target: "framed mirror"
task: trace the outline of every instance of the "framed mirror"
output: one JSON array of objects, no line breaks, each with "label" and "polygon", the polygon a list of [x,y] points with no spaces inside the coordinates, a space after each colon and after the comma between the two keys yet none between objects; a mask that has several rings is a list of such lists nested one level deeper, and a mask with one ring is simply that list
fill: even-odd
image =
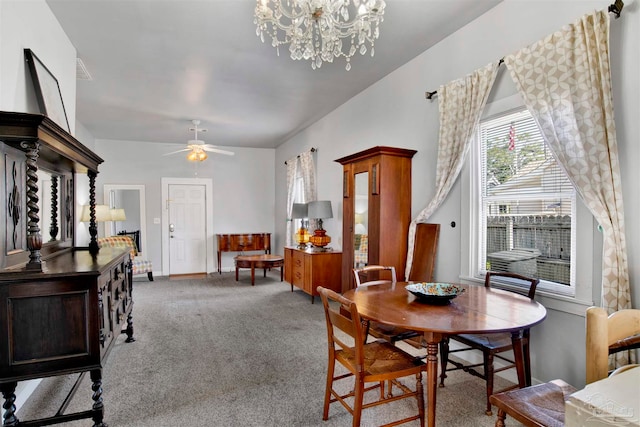
[{"label": "framed mirror", "polygon": [[354,246],[354,268],[360,268],[366,266],[368,262],[368,192],[369,176],[368,172],[363,172],[355,174],[354,220]]},{"label": "framed mirror", "polygon": [[113,184],[106,184],[104,187],[104,204],[110,207],[115,220],[105,223],[105,236],[122,235],[128,235],[133,238],[138,248],[139,255],[143,253],[147,250],[146,237],[145,185]]}]

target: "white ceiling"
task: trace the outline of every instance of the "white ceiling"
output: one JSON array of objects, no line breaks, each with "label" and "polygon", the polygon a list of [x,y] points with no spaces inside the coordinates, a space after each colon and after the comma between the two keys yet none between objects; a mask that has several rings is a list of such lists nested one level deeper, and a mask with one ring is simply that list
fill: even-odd
[{"label": "white ceiling", "polygon": [[343,59],[313,71],[308,61],[291,61],[285,47],[278,56],[268,40],[263,44],[257,36],[253,18],[254,0],[46,0],[92,76],[92,81],[77,80],[77,118],[96,138],[171,143],[183,143],[194,136],[188,131],[192,119],[199,119],[208,132],[201,137],[208,143],[223,146],[274,148],[322,117],[355,95],[503,0],[388,0],[374,57],[358,55],[352,59],[352,70],[346,71]]}]

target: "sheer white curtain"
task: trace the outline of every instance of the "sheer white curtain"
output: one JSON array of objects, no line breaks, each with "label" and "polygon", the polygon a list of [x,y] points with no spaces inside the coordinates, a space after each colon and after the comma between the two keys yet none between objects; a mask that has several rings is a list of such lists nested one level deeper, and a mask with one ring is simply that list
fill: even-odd
[{"label": "sheer white curtain", "polygon": [[[317,196],[316,175],[313,155],[313,151],[309,150],[299,155],[299,159],[300,163],[303,186],[303,194],[304,198],[303,203],[307,203],[311,201],[317,200]],[[315,227],[311,229],[317,228]]]},{"label": "sheer white curtain", "polygon": [[[309,150],[294,157],[286,161],[287,171],[287,215],[286,238],[286,245],[294,245],[295,225],[291,217],[294,203],[306,203],[316,199],[316,177],[313,153]],[[302,181],[302,200],[299,200],[300,196],[297,193],[298,178]]]},{"label": "sheer white curtain", "polygon": [[441,204],[449,193],[459,174],[469,149],[470,142],[473,137],[483,110],[496,77],[500,61],[496,61],[463,78],[451,82],[438,88],[438,96],[440,116],[439,146],[436,173],[436,194],[430,202],[411,223],[409,228],[407,261],[405,274],[408,278],[412,266],[416,224],[425,222]]},{"label": "sheer white curtain", "polygon": [[286,180],[287,184],[287,211],[286,234],[286,238],[285,242],[286,246],[290,246],[294,244],[294,240],[293,239],[295,226],[292,218],[292,210],[295,199],[295,195],[297,171],[298,158],[297,156],[289,159],[285,162],[287,170]]},{"label": "sheer white curtain", "polygon": [[587,15],[532,45],[506,57],[505,62],[528,108],[537,122],[548,146],[564,168],[579,194],[602,228],[604,237],[603,250],[602,305],[609,313],[631,307],[624,225],[623,205],[611,87],[609,52],[609,14],[604,10]]}]

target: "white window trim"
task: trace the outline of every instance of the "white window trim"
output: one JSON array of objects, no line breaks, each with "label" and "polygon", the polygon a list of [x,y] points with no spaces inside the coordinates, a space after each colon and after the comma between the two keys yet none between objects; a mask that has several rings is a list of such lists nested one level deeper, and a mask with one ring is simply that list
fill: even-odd
[{"label": "white window trim", "polygon": [[[536,293],[536,299],[548,308],[569,313],[583,316],[587,307],[594,305],[593,279],[601,276],[601,248],[598,252],[595,246],[598,242],[596,236],[597,225],[593,217],[580,199],[576,198],[575,208],[576,214],[576,222],[575,267],[575,295],[571,296],[552,293],[539,288]],[[467,159],[460,173],[461,195],[461,212],[468,212],[461,216],[461,266],[460,279],[465,282],[483,284],[483,278],[474,275],[474,271],[479,271],[478,265],[479,253],[478,233],[479,221],[479,204],[474,199],[480,191],[472,191],[474,185],[480,185],[472,179],[479,166],[474,160],[479,158],[479,145],[475,142],[471,147]],[[514,95],[487,104],[482,119],[523,107],[520,95]],[[583,269],[579,266],[589,266]],[[502,286],[507,289],[508,285]]]}]

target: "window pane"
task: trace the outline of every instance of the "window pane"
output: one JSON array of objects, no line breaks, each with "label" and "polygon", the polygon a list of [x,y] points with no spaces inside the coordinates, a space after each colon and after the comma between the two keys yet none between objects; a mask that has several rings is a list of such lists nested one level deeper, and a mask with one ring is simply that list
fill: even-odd
[{"label": "window pane", "polygon": [[573,186],[546,146],[537,126],[527,110],[483,122],[480,127],[481,151],[482,232],[481,241],[484,247],[481,251],[482,262],[488,270],[513,272],[564,285],[570,285],[571,254],[575,227],[573,217],[575,197]]}]

